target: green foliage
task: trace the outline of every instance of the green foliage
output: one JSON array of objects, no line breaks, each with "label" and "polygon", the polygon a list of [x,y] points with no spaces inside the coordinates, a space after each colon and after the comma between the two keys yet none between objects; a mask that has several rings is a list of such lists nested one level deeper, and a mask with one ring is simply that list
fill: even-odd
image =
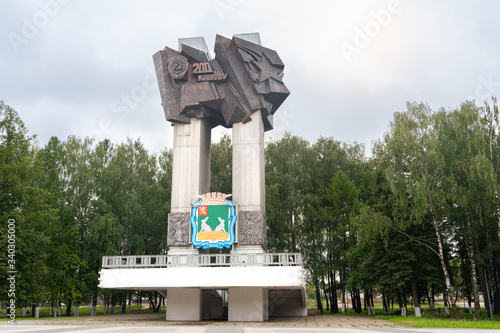
[{"label": "green foliage", "polygon": [[448,318],[439,318],[425,317],[421,318],[409,317],[387,316],[380,316],[381,318],[389,320],[399,325],[412,327],[423,328],[447,328],[490,329],[500,329],[500,321],[487,320],[483,321],[467,320],[451,320]]},{"label": "green foliage", "polygon": [[[0,265],[1,291],[2,299],[7,299],[7,292],[9,288],[7,277],[7,271],[17,271],[15,297],[17,306],[27,306],[31,304],[36,304],[44,299],[46,290],[44,281],[47,271],[46,260],[50,242],[47,232],[47,226],[54,222],[56,211],[50,207],[47,199],[48,193],[35,185],[35,181],[40,173],[41,169],[41,164],[35,157],[37,150],[33,137],[29,136],[25,127],[17,112],[0,101],[0,232]],[[15,256],[8,257],[7,226],[9,221],[15,221]]]},{"label": "green foliage", "polygon": [[265,153],[266,166],[266,213],[268,217],[268,248],[275,251],[298,251],[298,232],[302,223],[303,207],[303,200],[311,174],[310,168],[315,160],[314,154],[311,150],[307,141],[295,136],[286,133],[282,139],[276,142],[271,142],[267,145]]},{"label": "green foliage", "polygon": [[[278,141],[268,143],[265,150],[267,237],[269,251],[301,251],[312,287],[307,294],[322,296],[329,311],[337,313],[337,297],[358,296],[362,290],[368,300],[373,292],[406,305],[410,299],[429,300],[445,290],[447,299],[454,303],[457,296],[472,299],[490,295],[496,312],[500,311],[500,204],[499,200],[500,146],[500,124],[498,107],[494,98],[492,103],[480,107],[469,101],[453,109],[433,111],[424,103],[408,103],[406,112],[396,113],[384,138],[375,143],[372,159],[366,160],[363,145],[345,143],[322,137],[313,143],[287,133]],[[149,154],[140,141],[130,139],[116,146],[108,140],[98,142],[71,136],[65,142],[53,137],[43,149],[38,148],[34,137],[30,137],[18,114],[1,101],[0,106],[0,247],[7,248],[7,220],[16,220],[16,265],[18,284],[16,300],[21,307],[42,302],[83,304],[104,295],[113,303],[123,300],[123,291],[102,291],[97,287],[102,255],[166,254],[167,221],[170,210],[173,152],[166,150],[157,155]],[[232,193],[232,150],[230,136],[224,136],[211,147],[211,191]],[[1,251],[0,256],[1,299],[6,300],[7,251]],[[362,304],[353,304],[358,313]]]},{"label": "green foliage", "polygon": [[218,192],[228,194],[232,193],[232,149],[231,138],[226,134],[220,138],[219,143],[212,143],[211,148],[210,184],[211,192]]}]

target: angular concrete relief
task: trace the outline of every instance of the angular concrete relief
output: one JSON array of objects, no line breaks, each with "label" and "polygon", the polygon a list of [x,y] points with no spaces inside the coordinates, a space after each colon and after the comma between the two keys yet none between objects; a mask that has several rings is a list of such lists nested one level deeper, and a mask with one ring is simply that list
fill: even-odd
[{"label": "angular concrete relief", "polygon": [[167,121],[189,123],[190,118],[210,118],[212,127],[221,125],[230,129],[234,123],[251,121],[250,116],[253,112],[260,110],[266,131],[272,129],[272,116],[290,93],[283,82],[284,65],[276,51],[264,47],[257,43],[260,39],[257,34],[236,35],[231,39],[217,35],[215,43],[215,60],[211,58],[203,38],[187,38],[185,44],[181,38],[178,52],[168,47],[156,53],[153,57],[165,115]]}]

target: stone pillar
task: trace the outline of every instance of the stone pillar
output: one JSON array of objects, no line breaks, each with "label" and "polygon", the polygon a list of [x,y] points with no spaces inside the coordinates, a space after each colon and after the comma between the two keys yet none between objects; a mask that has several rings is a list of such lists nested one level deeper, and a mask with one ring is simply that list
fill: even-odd
[{"label": "stone pillar", "polygon": [[199,288],[167,288],[167,303],[166,320],[171,321],[200,321],[202,318],[202,296],[201,298],[202,292]]},{"label": "stone pillar", "polygon": [[235,247],[235,252],[263,252],[267,246],[265,208],[265,171],[264,148],[264,126],[261,115],[261,111],[257,111],[251,115],[252,121],[245,124],[240,122],[233,125],[232,137],[233,145],[232,200],[238,204],[238,233],[237,244]]},{"label": "stone pillar", "polygon": [[250,288],[238,287],[236,288],[229,288],[228,309],[228,321],[263,321],[268,320],[268,290],[265,288]]},{"label": "stone pillar", "polygon": [[199,252],[192,249],[191,243],[189,238],[190,234],[190,223],[189,219],[190,215],[191,204],[195,202],[198,196],[210,191],[210,155],[211,133],[211,120],[208,118],[198,119],[192,118],[189,124],[179,123],[174,123],[173,156],[173,171],[171,203],[171,212],[168,217],[168,244],[170,248],[169,254],[194,254]]}]

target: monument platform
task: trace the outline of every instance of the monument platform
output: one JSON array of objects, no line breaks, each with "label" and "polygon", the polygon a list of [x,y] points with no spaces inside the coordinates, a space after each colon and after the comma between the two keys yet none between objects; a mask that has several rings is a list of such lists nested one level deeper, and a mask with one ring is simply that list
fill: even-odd
[{"label": "monument platform", "polygon": [[211,309],[216,301],[227,295],[227,317],[229,321],[265,321],[272,315],[281,316],[296,316],[307,315],[304,272],[301,253],[255,253],[241,254],[230,254],[157,255],[141,256],[107,256],[103,258],[99,287],[108,289],[145,290],[156,290],[166,297],[167,305],[166,320],[198,321],[210,318]]}]

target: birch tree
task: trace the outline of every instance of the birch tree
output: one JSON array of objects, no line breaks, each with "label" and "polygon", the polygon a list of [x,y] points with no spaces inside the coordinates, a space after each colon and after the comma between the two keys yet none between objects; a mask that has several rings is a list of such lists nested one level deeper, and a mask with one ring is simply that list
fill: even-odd
[{"label": "birch tree", "polygon": [[456,294],[447,264],[447,255],[445,251],[446,239],[443,233],[446,229],[447,219],[443,210],[446,200],[446,193],[443,182],[443,157],[440,152],[434,124],[434,115],[428,105],[415,103],[408,103],[406,112],[396,113],[390,125],[390,129],[377,149],[376,154],[382,154],[389,163],[386,173],[386,177],[396,198],[396,209],[394,213],[395,220],[399,224],[399,228],[403,229],[412,223],[428,223],[433,227],[436,239],[434,243],[427,245],[438,257],[444,277],[445,287],[445,299],[451,303],[456,317],[460,317],[456,303]]}]

